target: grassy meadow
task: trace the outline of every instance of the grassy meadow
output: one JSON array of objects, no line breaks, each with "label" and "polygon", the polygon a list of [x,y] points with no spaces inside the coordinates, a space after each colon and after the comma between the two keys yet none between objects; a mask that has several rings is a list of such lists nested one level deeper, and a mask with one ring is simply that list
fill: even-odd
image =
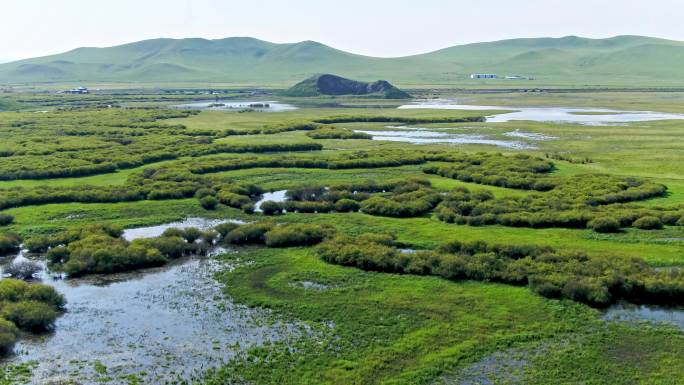
[{"label": "grassy meadow", "polygon": [[[14,219],[0,229],[0,234],[17,233],[24,241],[103,224],[134,228],[196,217],[318,226],[354,238],[373,233],[391,234],[395,247],[428,251],[452,241],[521,246],[547,246],[566,253],[585,253],[591,258],[644,260],[645,266],[672,271],[672,287],[676,287],[684,261],[684,145],[682,120],[640,122],[609,126],[520,121],[489,123],[476,119],[503,111],[396,110],[397,103],[359,99],[286,100],[306,107],[286,112],[230,111],[181,112],[163,108],[173,101],[149,98],[146,109],[99,108],[93,105],[56,109],[58,100],[44,113],[26,111],[0,112],[0,205]],[[210,385],[227,384],[679,384],[684,376],[684,332],[675,326],[638,321],[610,322],[603,319],[605,310],[563,297],[547,298],[523,284],[516,285],[488,279],[453,280],[427,275],[398,274],[327,263],[318,255],[316,246],[276,248],[251,245],[230,247],[233,252],[215,257],[226,262],[249,261],[215,273],[226,294],[239,305],[270,309],[271,321],[290,320],[305,323],[312,333],[290,344],[276,343],[255,347],[185,382]],[[439,96],[484,105],[603,107],[682,113],[682,93],[458,94],[442,90]],[[383,131],[392,125],[510,142],[509,132],[537,133],[542,140],[523,139],[531,146],[521,149],[483,144],[424,144],[364,139],[316,139],[312,133],[326,128],[346,135],[354,130]],[[361,210],[322,210],[326,203],[316,197],[299,201],[318,206],[314,214],[301,209],[270,216],[252,210],[263,192],[326,186],[343,196],[357,200]],[[477,208],[491,220],[482,224],[444,220],[442,212],[463,191],[486,197],[459,213],[461,220],[470,220]],[[505,214],[546,216],[544,225],[513,225],[503,220]],[[6,363],[0,384],[25,384],[25,373]],[[591,220],[607,216],[621,219],[617,230],[603,233],[590,226]],[[623,197],[620,191],[665,185],[666,191]],[[426,173],[426,168],[458,165],[460,174]],[[638,218],[660,216],[657,230],[637,225]],[[552,222],[560,216],[578,212],[581,225]],[[102,375],[101,383],[139,383],[131,379],[124,381]],[[208,209],[199,199],[215,195],[217,204]],[[397,214],[383,210],[382,204],[407,210]],[[370,200],[378,204],[380,214],[371,211]],[[421,211],[411,204],[430,201]],[[598,203],[585,203],[585,197],[597,198]],[[462,173],[465,168],[475,170],[465,178]],[[79,373],[73,373],[73,383],[79,383]]]}]

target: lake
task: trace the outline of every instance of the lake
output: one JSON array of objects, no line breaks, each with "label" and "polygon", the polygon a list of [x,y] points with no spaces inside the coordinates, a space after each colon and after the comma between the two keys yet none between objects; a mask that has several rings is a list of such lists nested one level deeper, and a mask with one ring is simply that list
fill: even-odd
[{"label": "lake", "polygon": [[486,117],[486,121],[490,123],[496,123],[512,121],[530,121],[570,123],[590,125],[618,125],[633,122],[653,121],[657,120],[684,119],[684,114],[669,113],[646,111],[625,111],[596,108],[550,107],[529,107],[495,106],[472,105],[458,104],[452,101],[444,100],[439,100],[399,106],[398,109],[438,109],[483,111],[510,110],[512,112],[506,112]]},{"label": "lake", "polygon": [[228,111],[252,110],[264,112],[278,112],[289,111],[299,109],[296,106],[276,101],[234,101],[230,102],[216,101],[206,101],[202,102],[192,103],[172,106],[172,108],[183,109],[196,109],[205,110]]}]

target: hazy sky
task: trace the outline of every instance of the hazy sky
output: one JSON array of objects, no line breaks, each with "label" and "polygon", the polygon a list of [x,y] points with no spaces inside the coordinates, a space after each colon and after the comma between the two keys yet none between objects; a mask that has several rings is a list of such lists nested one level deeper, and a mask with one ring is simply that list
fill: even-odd
[{"label": "hazy sky", "polygon": [[0,61],[52,54],[83,46],[108,46],[157,37],[191,37],[220,38],[232,36],[251,36],[275,42],[293,42],[305,40],[315,40],[346,51],[375,56],[398,56],[420,53],[464,43],[522,37],[579,35],[589,37],[606,37],[623,34],[645,35],[684,40],[684,0],[458,0],[210,0],[2,0],[0,7]]}]

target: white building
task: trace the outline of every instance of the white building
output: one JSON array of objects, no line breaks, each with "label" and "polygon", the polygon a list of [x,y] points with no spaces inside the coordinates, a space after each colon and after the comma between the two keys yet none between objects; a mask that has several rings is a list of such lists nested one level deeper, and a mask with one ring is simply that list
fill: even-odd
[{"label": "white building", "polygon": [[494,74],[471,74],[470,77],[472,79],[496,79],[498,75]]}]

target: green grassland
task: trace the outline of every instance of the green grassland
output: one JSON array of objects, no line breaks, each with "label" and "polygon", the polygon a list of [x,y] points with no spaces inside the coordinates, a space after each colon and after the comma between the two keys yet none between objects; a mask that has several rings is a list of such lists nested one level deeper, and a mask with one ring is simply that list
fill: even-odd
[{"label": "green grassland", "polygon": [[[647,86],[654,87],[683,86],[681,64],[684,53],[682,42],[639,36],[621,36],[605,39],[589,39],[573,36],[560,38],[516,39],[456,46],[429,53],[397,58],[377,58],[348,53],[313,41],[285,44],[277,44],[246,37],[213,40],[197,39],[158,39],[105,48],[80,48],[60,54],[0,65],[0,81],[15,83],[71,83],[84,81],[99,83],[175,83],[202,84],[221,83],[269,85],[286,88],[315,74],[330,73],[364,81],[387,80],[399,86],[434,86],[455,85],[469,87],[518,87],[531,88],[543,86],[585,87],[592,86]],[[502,79],[486,80],[470,80],[470,73],[498,73]],[[505,75],[521,75],[535,80],[504,80]]]},{"label": "green grassland", "polygon": [[[684,206],[684,145],[681,121],[656,121],[617,126],[595,126],[526,122],[495,123],[447,121],[489,115],[494,111],[397,110],[389,103],[368,108],[368,101],[349,98],[344,108],[312,106],[281,113],[205,111],[193,115],[165,110],[74,109],[37,114],[33,112],[0,112],[3,157],[0,161],[0,195],[14,221],[1,229],[27,238],[100,223],[115,224],[126,228],[172,222],[189,216],[257,221],[265,217],[221,204],[214,210],[205,210],[193,195],[199,187],[253,184],[268,192],[305,186],[426,178],[437,195],[451,193],[460,188],[490,191],[494,199],[522,199],[549,193],[462,180],[423,172],[424,168],[454,163],[441,158],[391,164],[378,163],[389,158],[400,160],[433,153],[476,157],[481,152],[511,157],[525,153],[553,162],[555,169],[539,178],[569,178],[593,173],[616,178],[634,177],[668,186],[666,195],[630,203],[644,209],[681,210]],[[291,346],[275,344],[251,350],[196,380],[205,384],[247,383],[270,384],[450,384],[466,383],[523,384],[678,384],[684,375],[684,334],[673,326],[603,321],[602,311],[570,300],[544,298],[524,286],[475,281],[452,281],[435,277],[372,272],[325,263],[310,246],[275,249],[250,246],[219,258],[254,262],[216,274],[229,296],[241,304],[272,309],[274,319],[305,321],[314,332]],[[444,222],[430,209],[416,216],[396,217],[360,213],[289,213],[268,218],[274,222],[331,225],[341,234],[391,233],[406,248],[430,250],[448,241],[482,241],[499,244],[551,246],[562,251],[581,251],[593,256],[641,258],[653,267],[684,267],[684,226],[668,225],[658,231],[627,227],[616,233],[599,233],[587,228],[548,227],[544,228],[516,227],[497,224],[477,226]],[[390,125],[437,128],[444,132],[482,135],[501,140],[514,129],[554,137],[536,143],[537,149],[517,150],[485,145],[417,145],[361,139],[312,139],[308,129],[282,129],[299,123],[325,122],[335,116],[336,123],[315,123],[340,130],[381,130]],[[682,111],[676,104],[682,94],[621,94],[614,98],[601,94],[468,96],[474,104],[509,105],[510,97],[521,105],[560,105]],[[72,193],[77,188],[77,196],[47,204],[14,200],[16,195]],[[329,162],[318,166],[259,166],[267,160]],[[60,178],[43,174],[83,166],[94,172],[81,176],[64,173]],[[323,290],[307,289],[295,284],[304,281],[325,285]],[[376,161],[346,168],[338,164],[367,158]],[[124,190],[138,194],[125,201],[112,200]],[[292,145],[321,145],[305,151],[289,150]],[[198,172],[197,167],[215,164],[224,168]],[[225,166],[254,162],[256,166],[231,168]],[[145,158],[150,149],[165,156]],[[326,104],[334,99],[320,98],[311,103]],[[111,168],[96,168],[104,163],[113,163]],[[21,177],[38,173],[41,179]],[[78,194],[98,192],[95,198]],[[385,121],[368,121],[381,116]]]}]

